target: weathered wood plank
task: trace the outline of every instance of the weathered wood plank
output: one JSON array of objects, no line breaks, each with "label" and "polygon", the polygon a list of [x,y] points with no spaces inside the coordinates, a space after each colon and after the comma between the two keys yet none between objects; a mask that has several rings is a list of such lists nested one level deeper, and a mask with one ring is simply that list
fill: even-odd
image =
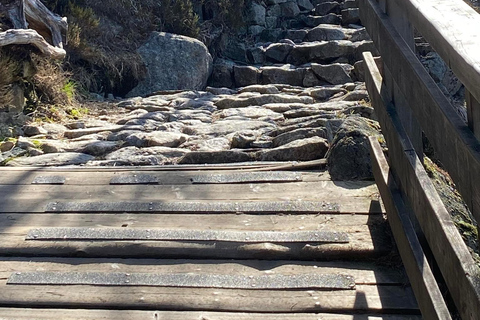
[{"label": "weathered wood plank", "polygon": [[373,226],[385,223],[383,215],[351,215],[335,214],[313,215],[259,215],[237,214],[212,214],[208,215],[186,214],[169,214],[161,215],[120,213],[122,214],[0,214],[0,232],[8,233],[14,230],[13,228],[20,228],[17,230],[26,230],[37,227],[120,227],[180,229],[193,229],[201,227],[206,230],[220,228],[231,230],[260,230],[283,231],[308,230],[331,230],[338,227],[348,231],[348,227]]},{"label": "weathered wood plank", "polygon": [[391,249],[391,240],[386,233],[386,224],[376,226],[363,226],[343,228],[339,227],[333,227],[341,232],[348,230],[350,241],[346,243],[256,243],[208,241],[72,241],[26,241],[25,238],[30,228],[21,228],[15,227],[9,228],[7,232],[0,234],[0,254],[6,256],[51,256],[106,257],[183,258],[192,257],[210,259],[255,259],[291,259],[308,260],[315,259],[322,260],[340,258],[348,260],[361,258],[363,259],[376,257],[387,254]]},{"label": "weathered wood plank", "polygon": [[[410,221],[407,207],[404,203],[400,192],[397,188],[390,173],[388,164],[383,154],[383,152],[376,138],[370,138],[373,171],[387,207],[388,219],[406,270],[423,316],[427,319],[443,319],[447,320],[451,319],[450,313],[447,307],[417,236],[414,227]],[[366,68],[367,73],[372,72],[372,66]],[[365,59],[366,65],[371,64],[373,60],[369,61]],[[373,76],[366,74],[367,78]]]},{"label": "weathered wood plank", "polygon": [[[418,158],[399,120],[395,110],[385,95],[384,86],[379,87],[382,80],[377,72],[374,83],[373,78],[367,76],[366,81],[373,103],[384,133],[389,149],[389,156],[394,173],[399,180],[401,189],[406,195],[412,208],[416,215],[445,280],[459,311],[465,319],[475,319],[480,312],[480,271],[471,256],[465,244],[424,169],[422,163]],[[371,54],[366,53],[367,60]]]},{"label": "weathered wood plank", "polygon": [[[476,181],[480,174],[480,144],[471,131],[454,109],[411,50],[405,44],[400,36],[395,30],[388,18],[373,0],[359,0],[361,19],[376,44],[382,44],[378,49],[382,56],[382,60],[392,73],[400,89],[408,99],[416,118],[435,149],[436,153],[451,175],[468,206],[477,220],[480,220],[480,184]],[[448,1],[439,1],[446,6]],[[471,74],[466,69],[464,74]],[[464,30],[472,30],[470,26]],[[404,3],[414,2],[409,0]],[[448,17],[446,21],[451,21]]]},{"label": "weathered wood plank", "polygon": [[[65,185],[109,185],[112,178],[128,174],[121,170],[115,171],[111,170],[98,172],[87,170],[83,171],[79,170],[51,171],[26,169],[21,171],[2,171],[0,166],[2,177],[0,185],[30,185],[37,176],[65,176]],[[232,171],[152,171],[150,168],[150,171],[132,170],[127,172],[130,175],[142,175],[147,174],[158,179],[158,184],[165,185],[192,184],[191,178],[198,176],[216,174],[227,174]],[[331,180],[327,172],[297,172],[303,181],[320,181]]]},{"label": "weathered wood plank", "polygon": [[0,279],[5,279],[15,272],[25,272],[41,270],[46,270],[54,272],[86,272],[93,271],[97,272],[154,273],[168,273],[231,274],[250,275],[273,274],[295,275],[316,272],[323,274],[348,274],[353,276],[357,285],[400,285],[408,282],[404,273],[403,269],[380,266],[374,262],[322,261],[282,261],[254,260],[173,260],[149,259],[111,259],[99,258],[95,259],[79,258],[15,258],[3,258],[0,262]]},{"label": "weathered wood plank", "polygon": [[[273,205],[271,207],[267,202],[258,201],[254,203],[243,200],[228,202],[214,202],[206,200],[190,201],[183,201],[155,202],[150,206],[151,199],[144,202],[108,202],[105,206],[100,202],[93,202],[89,204],[85,200],[77,202],[56,202],[61,205],[57,206],[49,199],[38,199],[17,201],[14,199],[8,199],[0,204],[0,213],[30,213],[61,212],[78,213],[87,212],[110,213],[127,212],[142,213],[149,212],[157,214],[175,213],[180,214],[197,212],[201,214],[224,213],[254,213],[263,214],[272,213],[276,214],[327,213],[360,214],[372,214],[381,213],[382,209],[378,201],[360,197],[349,197],[351,198],[335,199],[332,201],[320,201],[317,206],[313,206],[309,209],[307,204],[304,209],[300,206],[296,209],[290,205],[288,201],[283,201],[286,207],[282,207],[281,200],[273,201],[267,201]],[[80,202],[87,203],[83,207],[79,206],[77,210],[75,205]],[[341,205],[338,204],[338,200],[342,201]],[[260,207],[267,205],[263,209]]]},{"label": "weathered wood plank", "polygon": [[465,93],[466,97],[467,114],[468,120],[468,124],[469,128],[473,131],[478,140],[480,141],[480,103],[467,89]]},{"label": "weathered wood plank", "polygon": [[439,54],[465,86],[469,89],[475,98],[480,102],[480,58],[477,53],[480,51],[480,36],[478,32],[480,28],[480,15],[462,0],[392,0],[404,8],[409,20]]},{"label": "weathered wood plank", "polygon": [[202,312],[151,311],[122,311],[116,310],[58,309],[37,309],[15,308],[0,308],[0,314],[8,320],[56,320],[61,313],[62,320],[117,320],[121,319],[136,320],[197,320],[201,319],[222,320],[320,320],[318,319],[327,320],[420,320],[422,316],[414,315],[387,315],[389,314],[375,315],[357,314],[353,315],[320,313],[288,314],[242,313]]},{"label": "weathered wood plank", "polygon": [[25,185],[15,189],[10,185],[0,185],[0,197],[8,199],[21,201],[27,199],[49,198],[53,200],[70,199],[89,199],[89,201],[116,201],[132,199],[132,195],[138,200],[179,200],[183,199],[196,200],[245,200],[249,199],[264,200],[272,199],[295,200],[299,199],[324,201],[347,197],[369,197],[376,198],[378,190],[373,182],[357,181],[321,181],[317,182],[302,182],[274,184],[266,183],[235,184],[219,185],[108,185],[93,185],[88,187],[76,185]]},{"label": "weathered wood plank", "polygon": [[59,286],[28,286],[29,290],[25,290],[25,286],[11,285],[6,285],[4,280],[0,280],[0,306],[42,307],[97,308],[126,309],[194,311],[199,310],[233,311],[244,312],[277,312],[282,313],[335,311],[336,312],[348,311],[377,312],[385,309],[400,312],[414,312],[418,311],[416,302],[410,289],[402,286],[357,286],[356,290],[325,291],[281,290],[240,290],[189,288],[188,289],[176,288],[122,287],[75,286],[73,291],[71,287]]},{"label": "weathered wood plank", "polygon": [[261,161],[237,163],[211,164],[189,164],[173,165],[151,166],[85,166],[87,167],[71,166],[47,167],[43,166],[37,167],[33,166],[23,167],[0,167],[0,172],[86,172],[120,172],[143,171],[154,171],[158,172],[179,171],[208,171],[243,170],[249,171],[270,170],[288,170],[303,169],[307,168],[312,169],[312,165],[317,165],[321,167],[325,162],[325,158],[317,160],[302,162]]}]

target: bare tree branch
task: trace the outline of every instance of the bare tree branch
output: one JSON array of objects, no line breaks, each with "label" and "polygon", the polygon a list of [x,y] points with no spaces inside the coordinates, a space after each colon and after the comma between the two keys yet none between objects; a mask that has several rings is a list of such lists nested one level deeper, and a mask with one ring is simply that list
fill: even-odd
[{"label": "bare tree branch", "polygon": [[32,29],[11,29],[4,32],[0,32],[0,47],[15,44],[19,45],[23,45],[30,44],[36,46],[43,54],[47,55],[52,58],[57,59],[61,59],[65,58],[66,54],[65,49],[53,46],[46,41],[38,32]]}]

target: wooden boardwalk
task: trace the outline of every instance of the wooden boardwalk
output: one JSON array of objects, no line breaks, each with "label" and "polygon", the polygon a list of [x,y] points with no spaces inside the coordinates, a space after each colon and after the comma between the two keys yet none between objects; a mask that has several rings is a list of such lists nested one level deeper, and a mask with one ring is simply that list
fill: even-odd
[{"label": "wooden boardwalk", "polygon": [[229,167],[180,167],[116,169],[62,168],[38,169],[31,168],[1,169],[0,240],[0,319],[210,319],[293,319],[297,320],[338,319],[420,319],[418,307],[394,248],[394,243],[379,200],[377,186],[372,182],[332,182],[325,171],[269,171],[269,164]]}]

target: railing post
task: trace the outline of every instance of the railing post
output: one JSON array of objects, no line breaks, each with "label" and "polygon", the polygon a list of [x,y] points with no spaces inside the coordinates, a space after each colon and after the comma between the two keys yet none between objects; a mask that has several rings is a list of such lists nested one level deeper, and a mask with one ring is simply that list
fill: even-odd
[{"label": "railing post", "polygon": [[[476,138],[480,141],[480,103],[466,88],[465,92],[465,96],[467,111],[467,115],[468,125],[474,134]],[[477,221],[478,241],[480,241],[480,221]]]},{"label": "railing post", "polygon": [[477,139],[480,141],[480,103],[467,89],[465,92],[466,104],[467,108],[468,124],[469,127],[472,131]]},{"label": "railing post", "polygon": [[[419,158],[423,161],[423,139],[422,130],[417,121],[416,121],[411,108],[416,106],[409,106],[404,96],[401,92],[397,84],[393,81],[392,76],[388,69],[386,69],[384,76],[387,87],[390,91],[391,97],[401,121],[408,135]],[[406,13],[403,8],[398,5],[394,0],[379,0],[380,6],[391,19],[394,26],[405,42],[412,51],[415,51],[414,31],[412,25],[409,21]]]}]

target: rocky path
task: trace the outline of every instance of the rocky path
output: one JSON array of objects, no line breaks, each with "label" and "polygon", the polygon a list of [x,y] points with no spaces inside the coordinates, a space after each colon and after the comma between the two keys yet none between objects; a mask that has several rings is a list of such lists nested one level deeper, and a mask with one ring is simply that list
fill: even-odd
[{"label": "rocky path", "polygon": [[[328,157],[334,177],[337,162],[339,166],[337,178],[361,178],[370,175],[368,154],[364,144],[366,135],[378,134],[376,122],[371,121],[373,109],[369,107],[359,62],[362,51],[375,51],[364,28],[360,26],[355,1],[287,1],[269,0],[263,10],[264,25],[250,25],[250,32],[258,32],[255,45],[245,50],[247,62],[218,59],[214,62],[214,70],[206,91],[158,92],[147,97],[134,97],[120,102],[113,112],[99,118],[59,125],[32,125],[24,127],[24,135],[15,142],[4,142],[0,161],[9,166],[81,165],[92,166],[148,165],[223,163],[255,161],[307,161]],[[268,28],[276,18],[275,27],[280,25],[284,28]],[[254,21],[258,12],[252,12]]]}]

